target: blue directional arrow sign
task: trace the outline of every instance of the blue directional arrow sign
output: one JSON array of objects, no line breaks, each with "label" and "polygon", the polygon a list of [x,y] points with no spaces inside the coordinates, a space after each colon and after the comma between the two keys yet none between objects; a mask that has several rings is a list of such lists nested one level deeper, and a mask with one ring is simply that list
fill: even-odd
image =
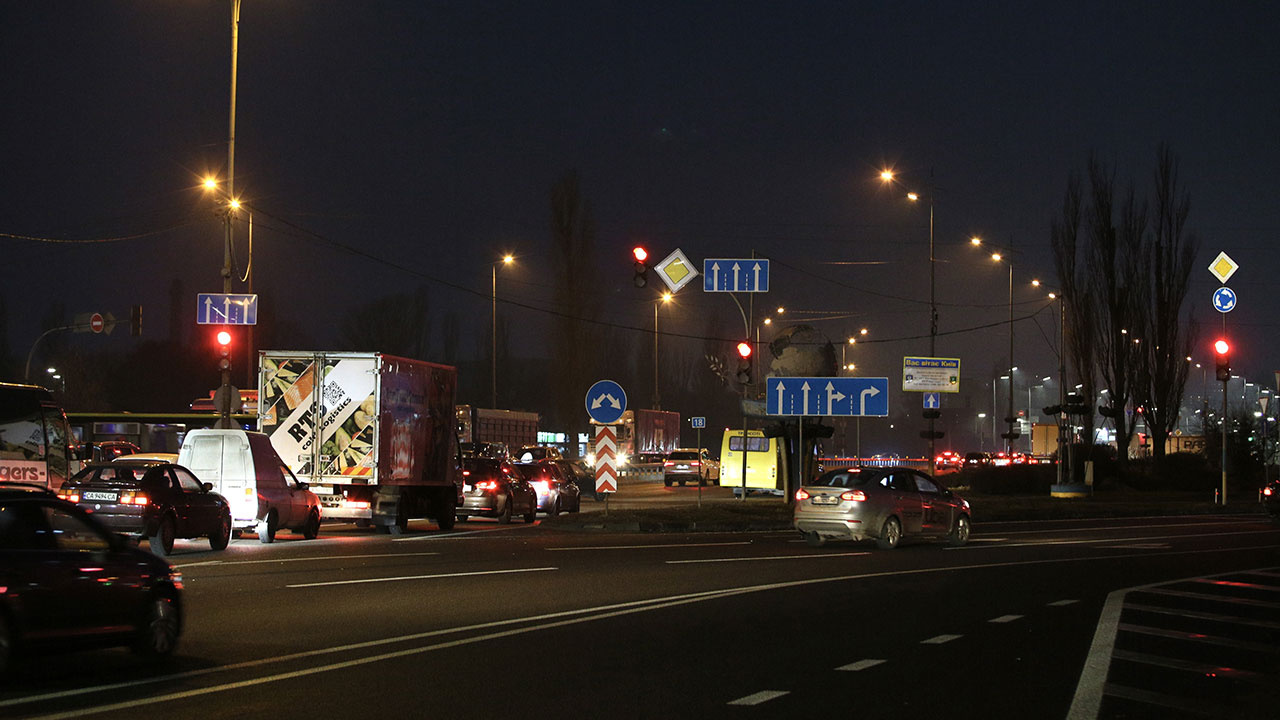
[{"label": "blue directional arrow sign", "polygon": [[938,409],[940,406],[940,392],[926,392],[922,393],[923,403],[923,409]]},{"label": "blue directional arrow sign", "polygon": [[888,417],[888,379],[863,377],[768,377],[766,383],[767,390],[766,409],[769,416],[865,416]]},{"label": "blue directional arrow sign", "polygon": [[600,380],[591,386],[586,395],[585,401],[587,410],[591,420],[603,425],[614,424],[620,419],[626,408],[627,400],[625,392],[619,384],[611,380]]},{"label": "blue directional arrow sign", "polygon": [[767,292],[769,288],[769,272],[770,260],[761,258],[713,258],[704,260],[703,276],[704,280],[704,292]]},{"label": "blue directional arrow sign", "polygon": [[197,303],[197,324],[256,325],[257,303],[259,297],[255,294],[199,293]]},{"label": "blue directional arrow sign", "polygon": [[1213,294],[1212,299],[1213,306],[1221,313],[1226,313],[1232,311],[1236,305],[1237,299],[1236,294],[1228,287],[1223,286],[1218,288]]}]

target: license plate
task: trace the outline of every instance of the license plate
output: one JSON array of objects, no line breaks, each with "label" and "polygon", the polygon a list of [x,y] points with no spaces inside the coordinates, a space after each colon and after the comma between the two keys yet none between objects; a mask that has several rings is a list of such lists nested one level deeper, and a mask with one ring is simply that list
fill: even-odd
[{"label": "license plate", "polygon": [[678,465],[677,468],[679,470],[686,470],[686,472],[689,468],[689,466],[687,465]]},{"label": "license plate", "polygon": [[81,494],[82,499],[103,502],[115,502],[118,498],[118,494],[113,492],[93,491],[86,491]]},{"label": "license plate", "polygon": [[821,495],[813,497],[812,502],[816,505],[834,505],[840,502],[838,497]]}]

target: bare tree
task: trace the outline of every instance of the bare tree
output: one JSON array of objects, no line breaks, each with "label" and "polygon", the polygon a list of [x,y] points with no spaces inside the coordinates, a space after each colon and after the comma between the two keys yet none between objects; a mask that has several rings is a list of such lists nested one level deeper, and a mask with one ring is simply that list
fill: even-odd
[{"label": "bare tree", "polygon": [[556,270],[553,295],[557,312],[553,329],[554,345],[564,351],[552,380],[556,416],[560,426],[571,432],[586,428],[587,422],[581,399],[599,370],[593,364],[593,354],[582,351],[592,346],[600,331],[589,321],[595,317],[595,306],[593,300],[595,228],[589,205],[582,196],[577,172],[569,172],[552,187],[550,202],[553,264]]},{"label": "bare tree", "polygon": [[[1065,309],[1064,314],[1066,347],[1059,350],[1066,353],[1068,364],[1075,378],[1081,386],[1080,392],[1087,400],[1097,396],[1094,343],[1095,333],[1093,307],[1088,298],[1088,277],[1083,264],[1079,239],[1083,203],[1080,177],[1074,173],[1069,177],[1061,218],[1052,221],[1050,238],[1055,267]],[[1089,412],[1080,417],[1081,433],[1086,442],[1092,442],[1094,414],[1091,405]]]},{"label": "bare tree", "polygon": [[1141,377],[1134,388],[1136,406],[1141,408],[1150,431],[1154,457],[1164,457],[1166,440],[1176,425],[1189,370],[1188,358],[1198,333],[1193,319],[1185,331],[1182,323],[1183,311],[1194,261],[1199,248],[1198,239],[1186,232],[1186,224],[1190,209],[1190,196],[1179,187],[1179,163],[1168,144],[1162,143],[1157,150],[1157,163],[1154,175],[1155,187],[1152,232],[1146,245],[1144,263],[1148,268],[1150,292],[1146,295],[1140,335],[1146,344],[1140,356]]}]

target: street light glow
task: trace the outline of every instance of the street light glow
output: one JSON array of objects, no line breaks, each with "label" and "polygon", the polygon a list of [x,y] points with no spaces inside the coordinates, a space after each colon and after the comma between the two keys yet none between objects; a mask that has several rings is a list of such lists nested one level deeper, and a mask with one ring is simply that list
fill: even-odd
[{"label": "street light glow", "polygon": [[863,327],[860,331],[860,335],[867,335],[868,331],[868,329]]},{"label": "street light glow", "polygon": [[673,295],[669,292],[664,292],[661,297],[662,303],[669,303],[672,299]]},{"label": "street light glow", "polygon": [[856,344],[856,338],[854,337],[849,337],[848,339],[848,343],[852,345],[852,344]]},{"label": "street light glow", "polygon": [[785,308],[781,306],[779,307],[778,307],[776,312],[780,315],[785,313]]},{"label": "street light glow", "polygon": [[908,199],[914,202],[919,200],[918,194],[914,192],[910,192],[906,195]]},{"label": "street light glow", "polygon": [[981,244],[982,242],[981,238],[977,236],[974,236],[969,239],[971,244],[976,246]]},{"label": "street light glow", "polygon": [[880,179],[885,182],[891,182],[894,178],[894,174],[892,170],[885,169],[880,174]]},{"label": "street light glow", "polygon": [[763,322],[764,325],[769,325],[772,323],[772,319],[766,317]]},{"label": "street light glow", "polygon": [[1033,287],[1039,287],[1041,282],[1037,279],[1032,279],[1031,283]]},{"label": "street light glow", "polygon": [[998,261],[1002,260],[1002,255],[999,253],[994,253],[991,255],[991,259],[998,262]]},{"label": "street light glow", "polygon": [[502,261],[505,264],[509,264],[514,261],[514,256],[509,253],[503,256]]}]

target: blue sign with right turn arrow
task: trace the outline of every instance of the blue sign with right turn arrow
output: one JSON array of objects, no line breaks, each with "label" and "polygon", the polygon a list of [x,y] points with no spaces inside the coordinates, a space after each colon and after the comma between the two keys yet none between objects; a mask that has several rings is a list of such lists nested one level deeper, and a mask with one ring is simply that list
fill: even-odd
[{"label": "blue sign with right turn arrow", "polygon": [[769,377],[767,382],[766,414],[773,416],[865,416],[888,417],[888,378],[850,377]]}]

